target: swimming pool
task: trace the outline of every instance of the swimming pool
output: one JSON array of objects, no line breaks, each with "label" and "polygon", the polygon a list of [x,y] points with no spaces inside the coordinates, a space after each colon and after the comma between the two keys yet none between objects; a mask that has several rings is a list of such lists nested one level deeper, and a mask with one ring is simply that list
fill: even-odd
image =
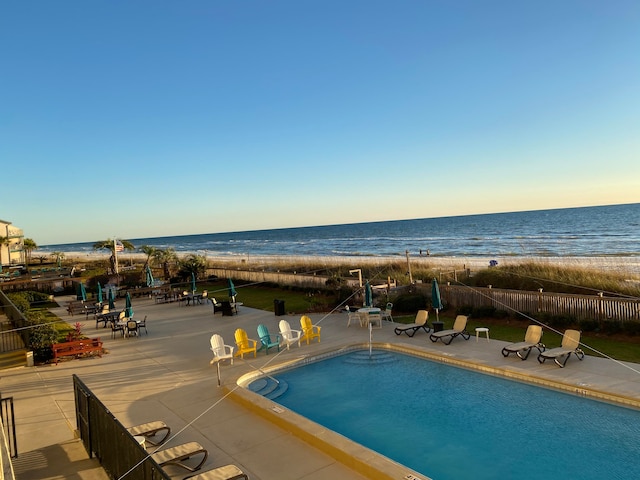
[{"label": "swimming pool", "polygon": [[460,479],[529,478],[560,479],[578,477],[582,479],[640,478],[638,447],[640,443],[640,412],[430,361],[405,354],[376,349],[371,360],[368,351],[354,352],[273,374],[288,389],[273,401],[435,480]]}]

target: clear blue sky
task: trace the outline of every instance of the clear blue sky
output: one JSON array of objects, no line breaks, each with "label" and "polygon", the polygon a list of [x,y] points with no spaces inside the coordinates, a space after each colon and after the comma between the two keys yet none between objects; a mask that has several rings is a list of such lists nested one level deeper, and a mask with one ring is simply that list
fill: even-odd
[{"label": "clear blue sky", "polygon": [[47,1],[5,1],[0,8],[0,218],[12,222],[40,245],[98,240],[203,233],[640,202],[640,1],[617,1],[340,0],[234,1]]}]

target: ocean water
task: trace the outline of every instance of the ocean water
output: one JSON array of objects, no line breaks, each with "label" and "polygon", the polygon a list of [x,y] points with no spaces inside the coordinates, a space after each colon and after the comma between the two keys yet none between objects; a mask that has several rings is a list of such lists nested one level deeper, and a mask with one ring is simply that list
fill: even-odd
[{"label": "ocean water", "polygon": [[[161,248],[173,248],[179,253],[195,253],[216,256],[269,255],[403,257],[408,250],[412,255],[426,255],[448,257],[472,256],[477,257],[514,256],[561,257],[588,257],[601,256],[640,257],[640,203],[634,204],[433,218],[308,227],[133,239],[127,238],[136,246],[149,245]],[[37,252],[93,252],[93,242],[41,246]]]}]

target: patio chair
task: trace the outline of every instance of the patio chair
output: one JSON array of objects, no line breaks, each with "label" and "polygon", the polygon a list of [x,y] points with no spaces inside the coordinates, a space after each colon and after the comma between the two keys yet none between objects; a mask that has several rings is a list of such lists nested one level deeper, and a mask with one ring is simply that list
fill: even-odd
[{"label": "patio chair", "polygon": [[155,446],[160,445],[166,441],[170,434],[171,430],[163,421],[154,421],[130,427],[127,429],[130,434],[134,436],[141,436],[145,437],[145,441]]},{"label": "patio chair", "polygon": [[414,322],[409,324],[399,324],[395,327],[394,332],[396,335],[400,335],[404,333],[410,337],[414,336],[416,332],[422,329],[427,333],[431,330],[427,323],[428,317],[428,310],[419,310],[416,315]]},{"label": "patio chair", "polygon": [[127,337],[134,336],[138,336],[139,332],[138,325],[137,321],[133,320],[134,319],[129,318],[126,323],[126,335]]},{"label": "patio chair", "polygon": [[[111,324],[111,329],[112,339],[115,338],[115,334],[120,331],[123,338],[125,334],[125,324],[122,320],[121,322],[120,318],[116,321],[112,321]],[[121,317],[122,315],[125,312],[121,312]]]},{"label": "patio chair", "polygon": [[225,344],[223,338],[218,334],[213,334],[210,339],[210,348],[213,353],[213,358],[210,362],[210,364],[214,364],[216,362],[221,361],[225,359],[229,359],[231,364],[233,364],[233,354],[235,347]]},{"label": "patio chair", "polygon": [[[152,453],[151,456],[161,468],[166,465],[176,465],[192,472],[199,470],[205,462],[208,457],[208,451],[197,442],[189,442]],[[202,455],[202,458],[198,464],[194,466],[188,465],[185,461],[197,455]]]},{"label": "patio chair", "polygon": [[279,328],[280,334],[282,341],[286,346],[288,351],[291,344],[297,343],[300,348],[302,330],[292,330],[288,321],[283,319],[279,323]]},{"label": "patio chair", "polygon": [[510,344],[506,346],[501,350],[504,357],[508,357],[511,353],[515,353],[521,360],[526,360],[534,347],[538,349],[539,353],[543,352],[545,349],[545,345],[541,343],[541,340],[543,333],[542,327],[538,325],[529,325],[526,331],[524,341]]},{"label": "patio chair", "polygon": [[237,328],[234,334],[237,348],[238,349],[235,355],[244,358],[244,354],[253,352],[255,359],[257,356],[257,341],[249,338],[245,330],[241,328]]},{"label": "patio chair", "polygon": [[300,320],[303,335],[302,333],[301,341],[306,340],[308,345],[313,338],[317,338],[320,343],[321,326],[313,325],[309,316],[303,315]]},{"label": "patio chair", "polygon": [[466,340],[470,339],[470,334],[466,330],[466,325],[469,317],[462,315],[458,315],[456,318],[452,329],[444,330],[437,332],[431,333],[430,338],[433,343],[437,342],[437,340],[441,340],[446,345],[450,344],[454,338],[458,336],[462,336]]},{"label": "patio chair", "polygon": [[214,315],[218,312],[222,312],[222,303],[218,302],[216,298],[212,297],[208,299],[211,301],[213,307],[213,311]]},{"label": "patio chair", "polygon": [[382,318],[383,320],[387,320],[391,322],[393,322],[392,312],[393,304],[392,302],[388,302],[385,307],[385,309],[381,311]]},{"label": "patio chair", "polygon": [[248,476],[235,465],[230,464],[204,472],[188,476],[183,479],[184,480],[248,480]]},{"label": "patio chair", "polygon": [[348,318],[348,322],[347,326],[348,328],[353,320],[354,324],[356,321],[361,327],[364,326],[363,320],[363,316],[358,312],[356,311],[352,311],[347,305],[346,310],[347,308]]},{"label": "patio chair", "polygon": [[566,330],[563,336],[562,342],[560,347],[555,348],[538,353],[538,362],[543,363],[548,359],[553,359],[558,366],[563,368],[566,364],[569,358],[573,352],[579,360],[582,361],[584,357],[584,352],[579,348],[580,342],[581,332],[576,330]]},{"label": "patio chair", "polygon": [[270,348],[276,347],[278,352],[280,351],[280,336],[276,334],[275,339],[272,339],[270,334],[267,328],[264,324],[260,324],[257,328],[257,332],[261,343],[259,350],[265,350],[267,355]]},{"label": "patio chair", "polygon": [[138,324],[138,330],[141,332],[142,329],[144,328],[146,334],[148,335],[148,331],[146,326],[147,316],[146,314],[143,319],[144,320],[139,321]]},{"label": "patio chair", "polygon": [[103,327],[107,326],[108,319],[104,316],[105,314],[109,313],[109,308],[108,304],[102,306],[101,310],[95,314],[96,326],[97,329],[102,321],[103,325],[104,323]]}]

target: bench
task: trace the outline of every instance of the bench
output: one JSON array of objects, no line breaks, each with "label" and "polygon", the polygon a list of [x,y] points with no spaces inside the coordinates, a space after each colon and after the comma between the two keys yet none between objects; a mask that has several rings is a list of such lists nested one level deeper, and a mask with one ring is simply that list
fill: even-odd
[{"label": "bench", "polygon": [[56,365],[61,357],[73,356],[73,357],[78,358],[95,354],[101,357],[103,352],[103,342],[98,338],[81,340],[52,344],[53,356]]},{"label": "bench", "polygon": [[71,301],[67,306],[67,310],[69,314],[73,316],[73,315],[77,314],[86,313],[85,305],[84,302],[80,301]]}]

